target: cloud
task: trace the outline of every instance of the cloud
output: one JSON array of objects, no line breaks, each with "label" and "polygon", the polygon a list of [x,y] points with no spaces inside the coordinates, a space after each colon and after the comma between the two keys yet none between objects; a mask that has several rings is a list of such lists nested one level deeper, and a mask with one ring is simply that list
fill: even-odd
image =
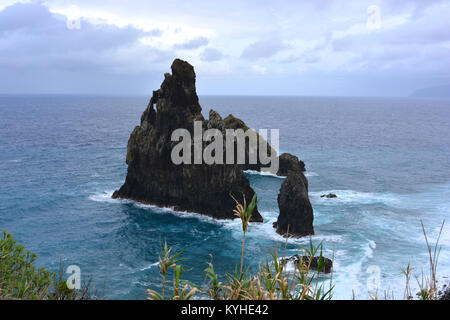
[{"label": "cloud", "polygon": [[209,62],[216,61],[220,60],[224,58],[224,56],[219,50],[212,48],[205,48],[201,54],[200,53],[200,58],[202,61]]},{"label": "cloud", "polygon": [[270,58],[279,52],[290,47],[285,44],[278,38],[269,38],[271,39],[266,39],[255,42],[250,45],[246,48],[244,50],[241,55],[242,58],[249,59]]},{"label": "cloud", "polygon": [[[67,17],[71,11],[67,1],[55,0],[35,1],[12,5],[16,0],[2,0],[0,6],[0,91],[5,92],[103,92],[146,93],[159,86],[163,73],[169,71],[172,60],[178,56],[194,64],[198,75],[200,93],[271,93],[284,94],[395,95],[410,92],[417,88],[449,83],[450,57],[450,2],[443,0],[404,0],[400,1],[360,0],[278,1],[268,6],[260,6],[254,1],[231,0],[226,2],[199,1],[196,7],[180,0],[168,0],[163,3],[144,0],[134,0],[130,2],[109,1],[107,7],[103,0],[73,0],[69,2],[79,7],[81,28],[72,30],[67,27]],[[376,30],[367,29],[368,5],[378,5],[381,10],[381,28]],[[202,76],[208,76],[208,81],[201,83]]]},{"label": "cloud", "polygon": [[[162,65],[169,66],[174,56],[173,52],[156,48],[142,43],[141,38],[159,37],[163,31],[156,29],[145,31],[134,27],[130,25],[123,27],[102,23],[96,25],[81,17],[79,29],[72,29],[68,27],[66,16],[49,12],[47,7],[39,3],[18,3],[0,10],[0,68],[4,71],[15,75],[9,79],[17,79],[17,83],[7,82],[3,76],[0,82],[3,88],[11,88],[11,91],[24,90],[33,90],[34,88],[21,88],[20,79],[17,75],[21,74],[22,78],[29,77],[34,79],[39,76],[53,75],[54,80],[48,82],[47,92],[57,91],[64,81],[70,81],[72,87],[80,89],[84,87],[82,79],[101,76],[103,82],[105,75],[116,75],[135,76],[149,73],[155,70],[160,70]],[[42,87],[45,83],[36,83],[36,87]],[[77,73],[77,78],[72,74]],[[79,84],[75,79],[80,79]],[[131,88],[122,88],[126,90]]]},{"label": "cloud", "polygon": [[[387,75],[391,73],[416,75],[420,73],[425,76],[441,74],[443,69],[450,68],[449,60],[450,52],[449,48],[450,42],[450,34],[442,30],[450,30],[450,21],[446,18],[450,12],[450,5],[441,5],[438,1],[435,6],[425,6],[417,5],[410,14],[386,17],[381,20],[381,29],[373,31],[369,30],[363,32],[349,33],[342,32],[340,36],[333,38],[330,42],[331,54],[337,56],[347,56],[346,64],[356,68],[352,69],[362,71],[367,70],[373,73],[383,73]],[[419,10],[424,14],[418,14]]]},{"label": "cloud", "polygon": [[189,50],[197,49],[208,44],[208,39],[204,37],[199,37],[194,39],[193,39],[180,44],[177,44],[173,46],[174,49]]},{"label": "cloud", "polygon": [[265,74],[267,72],[267,68],[263,66],[258,65],[254,65],[253,64],[252,69],[255,73],[261,74]]},{"label": "cloud", "polygon": [[320,61],[322,53],[326,51],[330,44],[331,40],[331,34],[329,33],[323,38],[325,39],[320,40],[315,44],[303,49],[300,53],[296,52],[299,50],[295,50],[295,53],[291,53],[288,57],[280,60],[281,63],[295,63],[300,62],[304,63],[309,64],[315,63]]}]

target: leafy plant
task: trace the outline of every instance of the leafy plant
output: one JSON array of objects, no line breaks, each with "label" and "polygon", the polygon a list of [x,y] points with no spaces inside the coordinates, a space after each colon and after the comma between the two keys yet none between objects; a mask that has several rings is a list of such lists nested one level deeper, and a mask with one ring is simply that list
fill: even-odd
[{"label": "leafy plant", "polygon": [[[436,242],[434,245],[430,244],[422,219],[421,221],[421,225],[427,249],[429,262],[428,265],[429,269],[429,273],[427,276],[422,269],[420,276],[414,275],[420,291],[415,295],[422,300],[435,300],[439,299],[439,294],[437,276],[437,269],[439,256],[441,249],[439,243],[445,224],[445,220],[442,222]],[[405,276],[405,288],[403,298],[407,300],[411,300],[414,298],[412,293],[411,284],[411,278],[413,269],[409,262],[407,266],[401,273]],[[389,296],[385,291],[385,299],[394,298],[393,293]],[[373,295],[371,299],[378,299],[377,295]]]},{"label": "leafy plant", "polygon": [[49,271],[44,268],[37,268],[34,264],[37,258],[36,254],[26,250],[23,245],[19,245],[7,231],[3,231],[3,235],[0,239],[0,299],[55,300],[84,300],[96,298],[92,289],[92,278],[90,277],[87,283],[83,283],[80,290],[72,289],[68,289],[66,281],[63,280],[62,264],[60,262],[60,269],[59,276],[54,272]]},{"label": "leafy plant", "polygon": [[233,199],[236,203],[236,207],[233,211],[235,215],[241,219],[243,234],[242,249],[241,256],[240,277],[242,277],[242,273],[244,256],[245,238],[248,226],[248,224],[251,218],[253,211],[257,204],[257,194],[255,193],[253,197],[251,202],[248,207],[246,202],[245,195],[243,195],[243,204],[241,204],[233,197],[232,196]]},{"label": "leafy plant", "polygon": [[[165,296],[165,291],[167,279],[167,275],[170,269],[173,268],[173,279],[172,281],[173,289],[172,300],[188,300],[194,295],[197,290],[196,286],[190,290],[188,283],[180,280],[181,273],[184,273],[184,267],[180,263],[183,259],[180,258],[184,250],[177,253],[172,253],[172,248],[168,248],[167,242],[164,242],[164,244],[161,248],[161,252],[159,258],[158,266],[161,275],[163,279],[162,294],[159,294],[157,291],[149,289],[145,292],[150,296],[149,299],[152,300],[164,300]],[[180,288],[183,284],[185,287]]]},{"label": "leafy plant", "polygon": [[43,268],[37,268],[34,264],[36,259],[36,255],[30,251],[26,251],[23,245],[19,245],[13,238],[11,234],[4,231],[0,242],[0,298],[7,299],[43,299],[47,296],[52,285],[55,274]]}]

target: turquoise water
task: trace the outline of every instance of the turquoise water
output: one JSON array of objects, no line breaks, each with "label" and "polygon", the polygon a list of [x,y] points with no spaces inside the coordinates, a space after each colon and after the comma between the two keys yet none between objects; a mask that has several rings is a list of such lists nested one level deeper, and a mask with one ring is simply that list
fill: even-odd
[{"label": "turquoise water", "polygon": [[[147,103],[148,97],[54,96],[11,96],[0,96],[0,228],[12,232],[19,241],[38,254],[38,264],[58,271],[60,257],[65,267],[73,263],[81,267],[83,280],[92,275],[97,289],[109,299],[145,299],[145,288],[160,286],[156,263],[162,239],[176,249],[185,248],[185,265],[190,271],[183,276],[189,280],[199,282],[203,280],[202,271],[213,254],[216,272],[231,271],[240,260],[241,228],[238,221],[217,221],[192,213],[175,212],[128,201],[110,199],[111,192],[120,187],[126,175],[125,157],[127,140]],[[280,149],[297,155],[306,162],[312,204],[314,209],[315,242],[324,241],[326,256],[335,256],[335,298],[352,298],[352,289],[358,298],[367,298],[368,266],[376,265],[381,271],[381,290],[394,290],[396,297],[401,298],[403,293],[403,279],[400,272],[410,261],[417,275],[428,261],[420,224],[422,218],[432,240],[436,236],[443,219],[450,216],[450,102],[404,99],[283,97],[225,97],[207,96],[200,99],[205,117],[212,107],[224,116],[231,113],[243,119],[253,128],[280,128]],[[260,210],[266,221],[262,224],[251,224],[246,251],[246,262],[253,265],[264,261],[271,250],[284,247],[284,240],[273,231],[272,223],[277,217],[277,195],[283,178],[248,173],[248,178],[260,197]],[[439,273],[442,277],[450,275],[450,228],[444,227]],[[309,239],[289,240],[287,254],[296,254],[299,245],[306,245]],[[329,192],[337,193],[338,199],[324,199],[319,196]]]}]

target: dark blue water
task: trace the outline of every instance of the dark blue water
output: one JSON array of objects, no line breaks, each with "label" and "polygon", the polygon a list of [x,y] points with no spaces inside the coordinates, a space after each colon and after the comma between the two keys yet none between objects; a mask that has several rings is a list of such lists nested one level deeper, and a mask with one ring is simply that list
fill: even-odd
[{"label": "dark blue water", "polygon": [[[156,263],[161,241],[165,240],[176,249],[185,249],[186,278],[200,283],[203,279],[202,271],[213,254],[216,272],[231,271],[240,260],[241,228],[238,221],[220,222],[191,213],[183,213],[141,205],[137,203],[110,199],[111,192],[120,187],[126,175],[125,153],[128,137],[148,102],[146,97],[49,96],[0,96],[0,229],[11,231],[19,241],[38,254],[38,264],[57,271],[60,257],[65,267],[73,263],[81,267],[83,280],[92,275],[97,289],[105,298],[144,299],[147,287],[160,288]],[[367,297],[368,267],[375,265],[381,269],[381,290],[394,290],[395,296],[401,298],[403,286],[401,269],[411,262],[417,275],[427,263],[426,248],[421,232],[420,219],[424,221],[432,239],[436,237],[441,221],[450,216],[450,102],[404,99],[275,97],[201,97],[205,117],[212,107],[225,117],[229,112],[243,119],[253,128],[280,128],[280,150],[296,154],[305,161],[315,215],[315,242],[324,241],[326,255],[335,257],[335,298],[351,298],[353,289],[358,299]],[[260,209],[266,223],[251,225],[246,249],[248,265],[263,262],[271,250],[284,246],[284,240],[275,233],[271,226],[277,217],[277,194],[283,179],[248,173],[249,178],[260,199]],[[439,274],[443,276],[450,276],[450,229],[446,227],[443,235]],[[296,253],[298,246],[307,244],[307,239],[289,241],[287,254]],[[338,199],[321,199],[320,194],[336,192]]]}]

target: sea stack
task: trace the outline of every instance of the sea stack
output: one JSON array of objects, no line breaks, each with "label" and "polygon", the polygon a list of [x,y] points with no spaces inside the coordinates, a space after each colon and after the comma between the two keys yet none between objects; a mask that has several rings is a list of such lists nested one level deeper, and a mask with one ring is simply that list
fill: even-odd
[{"label": "sea stack", "polygon": [[299,171],[304,172],[305,170],[305,166],[304,162],[298,159],[298,157],[288,153],[284,153],[279,156],[279,168],[277,174],[279,176],[287,176],[287,175],[290,170],[295,171]]},{"label": "sea stack", "polygon": [[[241,202],[245,199],[249,202],[255,194],[240,165],[230,164],[173,164],[171,157],[172,147],[178,143],[171,140],[171,135],[175,129],[186,129],[194,137],[194,121],[200,121],[202,125],[202,130],[213,128],[223,131],[225,127],[225,123],[217,112],[211,111],[209,120],[204,119],[195,86],[196,75],[193,68],[188,62],[176,59],[171,66],[172,74],[166,73],[163,81],[159,90],[154,91],[149,103],[142,115],[140,125],[135,127],[130,136],[127,147],[126,161],[128,168],[125,182],[120,189],[114,192],[113,198],[123,198],[164,207],[172,207],[177,210],[196,212],[219,219],[233,219],[237,217],[233,214],[235,203],[231,195]],[[262,218],[256,207],[253,212],[252,221],[262,222]]]},{"label": "sea stack", "polygon": [[308,181],[302,172],[298,170],[289,170],[286,178],[282,185],[278,196],[279,216],[275,225],[277,233],[278,233],[286,237],[301,237],[310,235],[314,235],[313,220],[313,209],[309,200],[308,193]]}]

